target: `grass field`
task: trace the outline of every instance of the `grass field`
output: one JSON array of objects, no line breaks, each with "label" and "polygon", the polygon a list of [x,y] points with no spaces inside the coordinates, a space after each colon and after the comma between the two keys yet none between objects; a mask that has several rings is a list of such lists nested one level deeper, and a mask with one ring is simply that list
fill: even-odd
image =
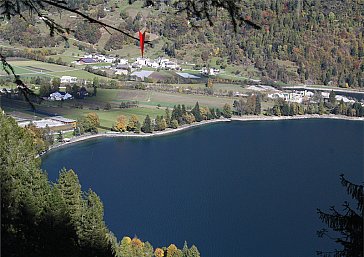
[{"label": "grass field", "polygon": [[50,115],[61,115],[65,117],[77,120],[88,113],[93,112],[97,113],[100,119],[100,126],[111,128],[112,126],[120,115],[124,115],[129,118],[133,114],[137,116],[141,123],[144,121],[146,115],[150,115],[153,119],[158,115],[164,115],[165,111],[156,107],[149,106],[143,107],[124,109],[115,108],[110,110],[91,110],[87,108],[81,109],[73,108],[72,102],[65,102],[62,104],[59,102],[52,102],[44,101],[39,105],[35,103],[36,111],[32,111],[30,106],[27,102],[14,100],[10,100],[5,98],[0,98],[1,102],[1,108],[8,113],[16,111],[19,112],[34,116],[35,115],[39,117],[46,117]]},{"label": "grass field", "polygon": [[132,115],[136,115],[141,123],[144,121],[146,115],[150,115],[153,119],[158,115],[164,115],[165,111],[162,109],[153,108],[137,107],[138,108],[120,109],[114,109],[106,111],[107,110],[99,110],[77,109],[70,109],[66,108],[58,109],[58,113],[68,118],[77,119],[81,117],[86,115],[87,113],[94,112],[99,116],[101,126],[111,128],[115,124],[117,119],[121,115],[125,115],[128,119]]},{"label": "grass field", "polygon": [[[26,102],[22,101],[10,100],[6,98],[1,98],[1,108],[8,112],[16,111],[25,113],[31,115],[43,116],[54,115],[61,115],[68,118],[77,119],[91,112],[97,113],[100,119],[101,126],[111,128],[121,114],[129,118],[133,113],[142,122],[147,114],[154,118],[158,115],[165,115],[165,107],[173,108],[174,105],[181,104],[185,104],[187,108],[192,108],[198,100],[200,106],[204,106],[216,108],[222,108],[225,103],[232,105],[235,98],[222,97],[199,95],[161,92],[145,90],[117,89],[98,89],[96,97],[91,97],[80,100],[72,100],[63,102],[53,101],[44,101],[38,105],[36,103],[36,114],[32,111],[30,105]],[[222,89],[244,92],[247,90],[237,85],[216,84],[216,88],[220,87]],[[124,101],[133,101],[139,101],[139,107],[126,109],[119,108],[120,103]],[[112,110],[105,110],[103,109],[107,103],[111,103]],[[271,107],[271,103],[262,103],[262,108]],[[82,104],[83,109],[75,108],[75,103]],[[201,84],[196,84],[199,86],[205,86]],[[182,86],[190,86],[186,84]],[[96,107],[100,110],[95,110]]]},{"label": "grass field", "polygon": [[[84,71],[81,67],[75,68],[53,64],[38,61],[30,60],[24,60],[20,61],[9,61],[9,63],[14,69],[15,73],[22,77],[43,76],[56,77],[69,76],[73,76],[82,79],[91,80],[95,77],[99,77],[101,79],[107,79],[107,78],[100,76]],[[0,69],[0,77],[9,75],[2,69]]]},{"label": "grass field", "polygon": [[112,102],[113,103],[118,104],[122,101],[128,100],[132,100],[139,101],[140,104],[146,106],[155,106],[159,105],[163,107],[172,107],[178,104],[184,104],[193,107],[197,101],[198,101],[201,106],[205,106],[217,108],[221,108],[226,103],[232,104],[233,100],[229,98],[210,96],[198,95],[186,94],[170,93],[151,91],[129,90],[124,89],[119,91],[117,95]]}]

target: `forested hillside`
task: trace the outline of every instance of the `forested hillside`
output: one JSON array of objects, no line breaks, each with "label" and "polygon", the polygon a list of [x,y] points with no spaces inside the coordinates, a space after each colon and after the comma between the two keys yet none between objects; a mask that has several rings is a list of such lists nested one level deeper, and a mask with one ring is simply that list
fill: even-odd
[{"label": "forested hillside", "polygon": [[[207,26],[197,30],[188,30],[188,25],[182,18],[176,19],[167,16],[161,24],[152,24],[152,31],[158,31],[158,27],[161,34],[173,42],[166,47],[166,53],[181,58],[188,56],[188,49],[198,46],[201,51],[201,57],[203,61],[216,57],[219,63],[223,63],[227,59],[227,63],[242,64],[252,62],[261,72],[262,76],[267,76],[272,79],[287,82],[294,80],[296,81],[337,85],[341,87],[364,87],[363,75],[364,67],[363,59],[364,55],[363,24],[364,6],[356,1],[316,1],[312,0],[298,1],[272,0],[274,1],[260,0],[256,1],[246,1],[248,6],[246,17],[254,22],[263,26],[263,30],[255,30],[248,27],[240,28],[235,34],[232,25],[227,18],[217,18],[213,27]],[[286,69],[285,61],[290,61],[298,65],[296,69]]]},{"label": "forested hillside", "polygon": [[[155,45],[161,42],[162,49],[166,55],[198,64],[215,66],[223,68],[231,64],[241,69],[253,63],[259,71],[261,77],[286,82],[298,82],[310,84],[322,84],[343,87],[363,87],[364,58],[363,27],[364,7],[362,2],[357,0],[300,0],[296,1],[280,0],[245,0],[244,18],[262,26],[262,30],[257,30],[248,25],[237,27],[236,33],[228,14],[219,9],[210,18],[214,26],[210,26],[206,20],[194,19],[187,20],[186,13],[175,14],[178,7],[172,7],[171,1],[155,1],[153,6],[148,6],[154,1],[142,1],[137,9],[124,9],[126,1],[109,1],[105,3],[98,1],[68,1],[70,7],[77,8],[91,16],[108,23],[112,22],[116,26],[132,34],[143,29],[156,36]],[[40,37],[40,40],[34,40],[38,33],[38,27],[26,26],[14,18],[10,23],[3,25],[0,36],[10,42],[18,42],[28,47],[53,46],[59,42],[59,38],[48,41]],[[64,24],[74,30],[73,36],[82,41],[95,44],[100,40],[102,28],[81,22],[74,22],[67,20]],[[120,49],[127,44],[138,44],[116,32],[102,45],[107,50]],[[45,30],[43,34],[45,35],[50,32]],[[33,25],[36,21],[30,20]]]}]

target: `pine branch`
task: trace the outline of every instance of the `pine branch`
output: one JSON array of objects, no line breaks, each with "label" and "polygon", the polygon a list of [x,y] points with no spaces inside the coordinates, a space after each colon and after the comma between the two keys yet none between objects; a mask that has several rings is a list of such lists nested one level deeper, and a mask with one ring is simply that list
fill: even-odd
[{"label": "pine branch", "polygon": [[354,184],[347,180],[345,178],[343,174],[340,175],[341,184],[345,187],[346,187],[347,193],[354,199],[358,201],[358,208],[360,212],[363,212],[363,208],[364,192],[363,185],[358,185]]}]

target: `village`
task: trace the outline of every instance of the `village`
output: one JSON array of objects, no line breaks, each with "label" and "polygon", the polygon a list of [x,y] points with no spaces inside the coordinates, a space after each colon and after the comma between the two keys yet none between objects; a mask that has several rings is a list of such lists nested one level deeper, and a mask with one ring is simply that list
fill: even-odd
[{"label": "village", "polygon": [[[180,76],[184,78],[199,79],[200,77],[193,74],[186,73],[182,72],[182,68],[180,64],[177,63],[180,61],[174,61],[164,57],[158,57],[157,59],[153,59],[141,57],[136,58],[134,61],[130,61],[124,58],[119,58],[112,56],[107,56],[100,54],[85,54],[83,57],[73,62],[76,65],[90,65],[91,68],[95,70],[99,70],[101,69],[111,71],[115,75],[129,75],[133,79],[138,79],[143,81],[155,70],[170,70],[175,71]],[[199,72],[201,76],[213,76],[219,74],[220,70],[218,69],[203,67]],[[99,64],[102,63],[106,64],[102,66],[95,64]]]},{"label": "village", "polygon": [[[100,54],[86,54],[73,63],[83,68],[90,67],[95,70],[107,70],[115,75],[127,76],[128,80],[135,81],[145,84],[149,91],[155,90],[154,86],[149,88],[150,80],[147,79],[155,72],[161,70],[172,73],[178,76],[182,79],[187,79],[191,81],[196,80],[196,85],[203,87],[205,90],[210,85],[205,81],[212,81],[211,92],[199,91],[194,88],[187,87],[179,91],[179,84],[171,84],[170,88],[176,88],[176,91],[168,91],[168,93],[207,95],[203,97],[214,97],[214,105],[218,103],[217,101],[230,101],[234,99],[245,98],[254,95],[262,95],[268,102],[273,103],[280,99],[288,103],[309,104],[311,103],[316,104],[321,101],[328,102],[331,90],[301,90],[287,89],[266,84],[258,79],[249,78],[247,84],[231,84],[228,91],[223,92],[218,88],[220,84],[213,82],[218,80],[218,75],[225,71],[209,67],[201,67],[194,70],[181,68],[186,67],[186,63],[162,57],[156,59],[144,58],[140,57],[133,59],[118,58],[114,56],[108,56]],[[93,99],[94,94],[90,91],[92,81],[79,78],[66,73],[67,75],[60,76],[59,80],[60,84],[57,90],[52,92],[48,95],[43,96],[42,99],[51,102],[58,102],[62,105],[63,102],[71,102],[71,109],[81,99],[92,98],[91,102],[97,102],[93,105],[100,105],[97,99]],[[52,134],[63,133],[72,133],[77,125],[77,121],[68,117],[67,118],[54,113],[51,115],[41,116],[31,115],[21,112],[11,112],[10,114],[18,123],[22,127],[33,125],[37,128],[48,128]],[[346,104],[352,104],[356,102],[354,99],[343,94],[335,94],[335,100],[338,102],[342,101]],[[15,93],[14,89],[2,88],[0,94],[7,96]],[[78,85],[78,91],[71,91],[73,85]],[[105,109],[102,105],[93,110]],[[150,94],[144,107],[149,107],[145,105],[150,99]],[[106,94],[111,89],[104,89]],[[107,104],[111,108],[110,103],[102,103],[106,106]],[[120,95],[123,89],[114,89],[120,91]],[[363,100],[359,103],[364,106]],[[222,89],[227,86],[221,85]],[[193,63],[189,66],[195,66]]]}]

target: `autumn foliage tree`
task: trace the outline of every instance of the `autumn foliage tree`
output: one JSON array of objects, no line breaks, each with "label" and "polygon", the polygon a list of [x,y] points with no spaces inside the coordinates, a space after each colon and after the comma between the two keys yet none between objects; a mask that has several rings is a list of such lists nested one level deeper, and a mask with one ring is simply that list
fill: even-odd
[{"label": "autumn foliage tree", "polygon": [[120,115],[117,119],[117,121],[114,127],[113,127],[115,131],[124,132],[127,130],[127,126],[128,124],[126,116],[122,115]]},{"label": "autumn foliage tree", "polygon": [[127,130],[130,131],[135,131],[137,128],[139,121],[136,115],[132,115],[129,119],[127,126]]},{"label": "autumn foliage tree", "polygon": [[154,252],[155,257],[164,257],[164,253],[163,249],[159,248],[156,248]]}]

